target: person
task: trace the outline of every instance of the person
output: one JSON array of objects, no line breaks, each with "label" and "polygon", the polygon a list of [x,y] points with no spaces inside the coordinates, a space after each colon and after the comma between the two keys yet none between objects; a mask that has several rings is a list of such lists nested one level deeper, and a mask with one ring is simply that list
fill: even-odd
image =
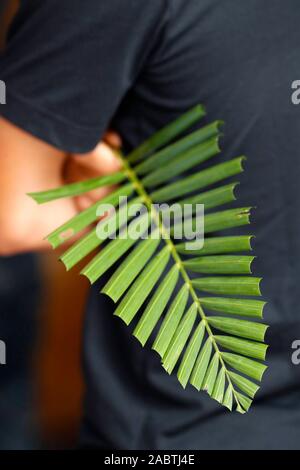
[{"label": "person", "polygon": [[[221,160],[245,153],[248,157],[246,170],[240,179],[239,204],[258,206],[252,219],[256,238],[257,272],[264,277],[263,293],[267,300],[266,321],[272,325],[268,339],[271,345],[268,357],[269,368],[252,410],[245,416],[226,412],[206,395],[189,388],[182,390],[175,376],[169,377],[161,368],[159,358],[148,348],[142,349],[131,336],[131,332],[113,314],[113,304],[98,293],[99,286],[92,290],[88,306],[84,336],[84,360],[86,391],[80,446],[87,449],[208,449],[299,448],[298,432],[300,421],[299,388],[299,372],[291,360],[291,343],[300,333],[298,316],[299,292],[297,285],[299,274],[299,225],[297,218],[300,202],[298,184],[300,165],[297,157],[300,109],[291,103],[291,84],[299,73],[298,47],[300,43],[300,3],[296,0],[249,0],[245,2],[230,0],[132,0],[88,1],[72,0],[24,0],[10,29],[7,48],[0,62],[0,77],[7,85],[7,104],[1,107],[0,140],[1,150],[0,247],[2,254],[41,248],[43,235],[73,215],[81,204],[86,206],[91,202],[70,200],[54,202],[40,209],[24,194],[56,186],[66,181],[75,181],[92,174],[104,174],[117,169],[108,144],[120,146],[119,135],[126,153],[164,125],[197,103],[205,103],[208,113],[202,124],[221,118],[227,123]],[[98,145],[108,128],[114,130]]]}]

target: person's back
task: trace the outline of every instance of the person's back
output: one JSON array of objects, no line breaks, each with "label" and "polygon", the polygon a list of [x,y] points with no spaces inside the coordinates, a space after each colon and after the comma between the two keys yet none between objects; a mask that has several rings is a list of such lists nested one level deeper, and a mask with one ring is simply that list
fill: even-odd
[{"label": "person's back", "polygon": [[[87,315],[85,334],[85,364],[87,388],[81,446],[88,448],[156,449],[249,448],[297,448],[297,438],[288,433],[289,427],[300,420],[300,408],[297,402],[297,372],[290,362],[291,342],[300,331],[297,315],[298,295],[296,285],[299,269],[297,263],[299,247],[298,223],[293,221],[300,202],[297,184],[299,164],[296,158],[300,111],[291,102],[291,83],[297,79],[300,5],[297,0],[250,0],[246,2],[231,0],[141,0],[100,2],[95,0],[84,1],[44,2],[23,1],[23,10],[11,29],[9,48],[0,67],[0,77],[7,81],[8,103],[2,114],[22,128],[60,149],[80,153],[90,150],[110,124],[121,134],[127,152],[156,130],[197,103],[203,103],[209,111],[202,124],[221,118],[226,122],[222,159],[246,154],[248,158],[244,174],[240,177],[239,204],[257,206],[252,221],[256,236],[255,251],[258,257],[254,272],[264,277],[263,294],[268,302],[265,320],[273,325],[269,338],[272,347],[268,356],[270,367],[250,414],[246,416],[229,414],[203,394],[192,389],[182,390],[175,377],[166,375],[155,352],[140,347],[127,328],[113,314],[113,305],[99,294],[99,286],[92,292]],[[51,28],[55,28],[55,37],[50,39]]]}]

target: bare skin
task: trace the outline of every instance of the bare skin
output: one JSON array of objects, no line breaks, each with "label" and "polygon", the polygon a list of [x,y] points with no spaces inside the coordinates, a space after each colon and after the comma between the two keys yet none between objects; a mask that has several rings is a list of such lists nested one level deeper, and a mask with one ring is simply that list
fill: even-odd
[{"label": "bare skin", "polygon": [[94,150],[84,155],[68,155],[25,132],[1,117],[0,119],[0,255],[5,256],[25,252],[49,249],[49,245],[44,239],[46,235],[73,216],[80,210],[87,207],[107,193],[107,189],[95,190],[81,197],[65,199],[51,202],[41,206],[37,205],[26,193],[58,187],[63,184],[82,180],[100,175],[105,175],[119,170],[119,160],[114,156],[113,148],[119,148],[121,144],[120,138],[114,132],[108,132]]}]

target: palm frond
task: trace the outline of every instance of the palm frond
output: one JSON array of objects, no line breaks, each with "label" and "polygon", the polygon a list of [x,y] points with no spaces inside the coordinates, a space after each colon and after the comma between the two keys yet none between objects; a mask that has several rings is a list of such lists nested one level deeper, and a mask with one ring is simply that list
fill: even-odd
[{"label": "palm frond", "polygon": [[[221,121],[216,121],[176,141],[179,135],[195,124],[205,113],[203,106],[197,106],[150,138],[126,157],[119,155],[123,170],[113,175],[30,195],[40,204],[63,197],[75,196],[99,187],[119,183],[119,187],[113,193],[76,216],[48,236],[49,243],[55,248],[98,220],[97,210],[100,204],[107,203],[117,208],[113,218],[127,222],[129,231],[139,229],[140,237],[123,237],[122,224],[109,225],[105,218],[100,224],[108,224],[105,237],[98,237],[99,226],[93,228],[62,255],[61,260],[69,270],[100,245],[105,245],[83,269],[82,273],[94,284],[112,266],[117,265],[114,273],[101,291],[118,303],[115,314],[128,325],[139,316],[133,334],[143,346],[151,340],[153,349],[160,355],[163,368],[170,374],[176,369],[179,382],[184,387],[191,385],[198,390],[205,390],[214,399],[229,409],[235,408],[240,414],[248,411],[266,368],[264,363],[267,347],[264,342],[267,325],[261,322],[265,302],[253,297],[261,297],[260,285],[261,279],[250,275],[254,257],[250,254],[252,235],[218,236],[215,232],[249,224],[250,207],[226,209],[204,214],[205,236],[203,247],[197,247],[196,242],[178,243],[169,236],[160,215],[153,208],[154,203],[176,202],[180,206],[187,204],[204,204],[206,209],[216,209],[235,200],[234,191],[237,183],[223,183],[227,179],[242,172],[244,157],[238,157],[224,163],[214,162],[220,152],[219,143]],[[127,217],[119,203],[119,196],[131,197],[130,204],[145,205],[146,213]],[[198,165],[213,159],[213,165],[200,170]],[[144,239],[142,235],[150,226],[152,236]],[[171,235],[177,226],[174,219],[171,229]],[[192,223],[196,222],[198,214],[194,213]],[[185,173],[196,168],[193,174]]]}]

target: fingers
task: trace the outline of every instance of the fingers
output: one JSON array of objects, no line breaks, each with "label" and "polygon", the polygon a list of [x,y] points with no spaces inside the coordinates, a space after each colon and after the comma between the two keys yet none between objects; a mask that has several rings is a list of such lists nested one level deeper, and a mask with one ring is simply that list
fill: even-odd
[{"label": "fingers", "polygon": [[86,174],[89,173],[89,177],[102,176],[110,174],[119,171],[121,168],[121,162],[112,148],[107,144],[103,142],[100,142],[93,151],[86,154],[72,156],[71,158],[74,159],[74,163],[80,167]]},{"label": "fingers", "polygon": [[112,192],[114,190],[111,186],[106,188],[102,188],[98,190],[93,191],[84,195],[74,198],[75,200],[76,205],[79,210],[82,211],[88,208],[93,204],[102,199]]},{"label": "fingers", "polygon": [[[80,155],[76,154],[70,156],[65,169],[65,178],[68,183],[76,182],[100,176],[105,176],[121,170],[121,161],[116,154],[116,150],[120,148],[121,144],[121,139],[115,132],[110,131],[105,134],[104,139],[105,141],[100,142],[93,151]],[[109,194],[116,187],[107,187],[96,189],[74,199],[79,210],[83,210],[89,207],[96,202]]]},{"label": "fingers", "polygon": [[108,131],[104,136],[103,140],[107,143],[112,147],[116,149],[120,149],[122,145],[122,141],[120,137],[116,132],[112,131]]},{"label": "fingers", "polygon": [[[93,171],[90,167],[86,167],[81,164],[77,164],[72,161],[68,166],[66,173],[66,182],[71,183],[89,179],[94,177],[101,176],[99,171]],[[89,192],[75,198],[77,206],[80,210],[84,210],[92,204],[97,201],[108,195],[114,188],[110,187],[103,187]]]}]

